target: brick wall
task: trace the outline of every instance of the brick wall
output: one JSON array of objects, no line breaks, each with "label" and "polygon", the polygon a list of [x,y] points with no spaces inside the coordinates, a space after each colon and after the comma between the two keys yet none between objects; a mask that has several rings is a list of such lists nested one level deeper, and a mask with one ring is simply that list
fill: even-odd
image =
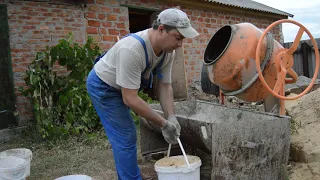
[{"label": "brick wall", "polygon": [[[15,1],[11,1],[7,4],[9,25],[10,33],[11,57],[13,69],[13,74],[16,98],[16,106],[18,111],[21,124],[25,124],[25,121],[32,118],[32,110],[29,99],[21,95],[18,89],[21,86],[25,86],[24,77],[29,63],[34,60],[36,52],[43,49],[47,46],[53,45],[57,43],[60,38],[65,38],[68,33],[72,31],[77,42],[82,43],[86,40],[86,21],[83,17],[83,12],[80,7],[65,5],[59,5],[44,3]],[[60,69],[60,73],[66,70]]]},{"label": "brick wall", "polygon": [[[110,48],[116,41],[116,36],[123,36],[129,33],[129,25],[128,8],[119,5],[120,3],[149,8],[158,9],[162,9],[178,5],[172,4],[163,4],[156,0],[88,0],[88,4],[86,8],[69,4],[61,4],[62,0],[57,1],[43,2],[9,1],[0,0],[0,3],[7,3],[9,20],[11,51],[15,86],[17,99],[16,103],[20,119],[24,122],[32,117],[30,102],[18,92],[17,88],[24,85],[24,81],[25,71],[28,65],[34,58],[36,52],[44,48],[48,45],[52,45],[56,44],[58,39],[63,38],[71,31],[75,34],[76,41],[80,43],[84,43],[88,35],[93,37],[96,42],[104,49]],[[218,12],[214,12],[201,9],[195,9],[184,7],[179,7],[186,12],[191,19],[192,23],[201,35],[194,39],[186,39],[183,46],[184,50],[185,67],[188,86],[198,80],[201,72],[201,61],[206,46],[211,37],[218,29],[227,24],[234,24],[242,22],[250,22],[260,28],[265,28],[275,20],[265,18],[264,19],[230,13]],[[280,42],[283,42],[281,27],[278,27],[273,33]]]}]

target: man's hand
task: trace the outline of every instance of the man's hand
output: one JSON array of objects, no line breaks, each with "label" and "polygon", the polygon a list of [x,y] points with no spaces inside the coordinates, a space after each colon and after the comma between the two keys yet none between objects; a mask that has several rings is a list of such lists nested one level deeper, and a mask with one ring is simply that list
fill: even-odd
[{"label": "man's hand", "polygon": [[171,122],[170,121],[166,121],[166,122],[165,126],[161,128],[162,132],[163,135],[165,140],[170,144],[176,144],[178,143],[177,140],[178,136],[179,138],[179,134],[178,134],[176,126]]},{"label": "man's hand", "polygon": [[171,122],[176,126],[178,134],[180,137],[181,127],[178,121],[177,120],[176,116],[174,115],[170,115],[167,120]]}]

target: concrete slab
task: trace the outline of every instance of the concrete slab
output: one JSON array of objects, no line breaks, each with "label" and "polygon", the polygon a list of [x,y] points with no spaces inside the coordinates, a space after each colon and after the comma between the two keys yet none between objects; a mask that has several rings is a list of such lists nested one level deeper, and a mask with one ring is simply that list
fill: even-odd
[{"label": "concrete slab", "polygon": [[[211,155],[211,179],[283,179],[286,175],[286,167],[288,160],[290,141],[290,117],[286,116],[281,116],[269,113],[264,113],[246,109],[231,108],[218,104],[201,101],[184,101],[175,103],[175,109],[178,120],[181,125],[181,137],[182,143],[201,150]],[[168,148],[168,144],[164,140],[159,130],[155,125],[146,124],[146,120],[142,118],[141,129],[141,150],[144,155],[159,150],[164,150]],[[160,105],[151,105],[154,110],[163,115]]]}]

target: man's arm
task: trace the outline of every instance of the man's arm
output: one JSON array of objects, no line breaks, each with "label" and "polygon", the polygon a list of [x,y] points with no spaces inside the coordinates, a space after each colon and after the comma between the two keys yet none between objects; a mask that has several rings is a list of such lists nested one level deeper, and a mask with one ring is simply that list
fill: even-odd
[{"label": "man's arm", "polygon": [[160,115],[154,111],[152,109],[145,101],[138,96],[138,90],[136,89],[131,89],[123,88],[121,89],[124,103],[129,107],[136,113],[148,120],[152,121],[153,122],[162,128],[163,127],[166,125],[166,119],[165,119]]},{"label": "man's arm", "polygon": [[173,91],[171,83],[166,83],[158,82],[157,91],[157,92],[162,109],[164,111],[164,115],[167,119],[170,116],[175,115],[174,108],[174,102]]}]

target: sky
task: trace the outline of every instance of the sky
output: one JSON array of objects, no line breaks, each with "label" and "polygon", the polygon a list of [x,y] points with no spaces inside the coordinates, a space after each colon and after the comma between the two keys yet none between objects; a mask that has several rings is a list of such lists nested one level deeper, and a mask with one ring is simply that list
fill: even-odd
[{"label": "sky", "polygon": [[[274,8],[294,15],[294,18],[289,17],[289,19],[293,20],[298,22],[307,28],[310,32],[314,38],[320,38],[320,0],[308,0],[304,1],[300,0],[253,0],[266,5]],[[284,42],[293,42],[296,35],[298,31],[299,27],[293,24],[285,23],[282,26],[284,38]],[[300,40],[305,40],[310,39],[308,35],[305,32]]]}]

